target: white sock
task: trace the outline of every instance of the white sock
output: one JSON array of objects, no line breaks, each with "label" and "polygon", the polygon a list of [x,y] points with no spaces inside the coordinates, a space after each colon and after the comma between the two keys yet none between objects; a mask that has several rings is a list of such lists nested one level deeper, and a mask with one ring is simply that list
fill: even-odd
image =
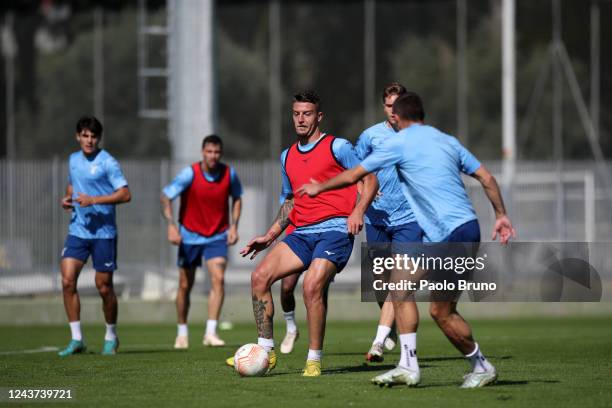
[{"label": "white sock", "polygon": [[478,344],[476,342],[474,351],[465,356],[469,360],[472,367],[472,372],[477,373],[487,372],[494,370],[493,366],[485,357],[481,352]]},{"label": "white sock", "polygon": [[269,352],[274,349],[274,340],[272,339],[263,338],[259,337],[258,340],[257,344],[261,346],[268,352]]},{"label": "white sock", "polygon": [[309,349],[308,352],[307,360],[320,361],[321,361],[322,355],[322,350],[317,350]]},{"label": "white sock", "polygon": [[217,320],[209,320],[211,319],[207,320],[206,329],[206,334],[216,334]]},{"label": "white sock", "polygon": [[111,341],[116,339],[117,338],[116,329],[116,324],[106,324],[106,333],[104,339],[108,341]]},{"label": "white sock", "polygon": [[408,333],[406,334],[399,334],[399,339],[401,347],[401,352],[399,366],[403,368],[409,369],[415,371],[419,371],[416,349],[416,341],[417,333]]},{"label": "white sock", "polygon": [[80,321],[76,321],[72,322],[69,322],[71,333],[72,339],[75,340],[81,341],[82,339],[82,335],[81,330]]},{"label": "white sock", "polygon": [[297,331],[297,327],[295,321],[295,311],[291,311],[289,312],[284,312],[284,316],[286,323],[286,331],[289,333],[296,333]]},{"label": "white sock", "polygon": [[178,324],[177,327],[177,336],[188,336],[188,325],[186,324]]},{"label": "white sock", "polygon": [[373,342],[374,345],[376,343],[383,344],[385,340],[388,336],[391,331],[391,327],[386,326],[382,325],[378,325],[377,332],[376,336]]}]

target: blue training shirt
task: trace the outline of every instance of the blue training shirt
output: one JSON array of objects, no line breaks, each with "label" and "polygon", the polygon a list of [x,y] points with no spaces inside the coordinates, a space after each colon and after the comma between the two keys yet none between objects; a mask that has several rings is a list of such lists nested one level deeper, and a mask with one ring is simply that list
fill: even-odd
[{"label": "blue training shirt", "polygon": [[107,151],[102,149],[94,156],[89,158],[81,151],[71,154],[69,158],[68,183],[72,186],[73,192],[72,197],[74,206],[69,226],[69,234],[84,239],[111,239],[116,238],[117,234],[115,208],[115,204],[96,204],[86,207],[82,207],[75,201],[80,193],[92,196],[110,195],[121,187],[127,186],[127,181],[116,159],[111,156]]},{"label": "blue training shirt", "polygon": [[[332,145],[332,150],[335,157],[341,165],[347,169],[351,168],[359,164],[359,160],[353,146],[348,140],[340,138],[335,138]],[[332,231],[336,231],[344,233],[348,232],[346,217],[337,217],[309,226],[304,226],[296,229],[293,233],[319,233]],[[284,202],[287,197],[293,195],[293,193],[289,179],[285,170],[285,159],[289,149],[285,149],[281,154],[281,166],[282,186],[280,198],[280,205]],[[316,141],[303,146],[298,143],[298,149],[303,152],[308,152],[315,146],[320,139]],[[326,135],[323,133],[320,138]]]},{"label": "blue training shirt", "polygon": [[[172,182],[163,188],[162,193],[171,200],[173,200],[183,193],[192,184],[194,177],[193,168],[189,166],[183,169],[175,178]],[[190,245],[203,245],[214,241],[227,239],[227,231],[215,234],[209,237],[205,237],[195,232],[187,230],[184,226],[180,225],[179,230],[183,243]],[[242,187],[234,167],[228,166],[230,170],[230,195],[234,198],[239,198],[242,194]],[[214,182],[218,180],[220,176],[220,172],[212,174],[205,172],[203,174],[207,181]]]},{"label": "blue training shirt", "polygon": [[425,233],[425,239],[432,242],[444,241],[458,226],[477,218],[464,186],[460,173],[473,174],[482,164],[455,138],[427,125],[415,124],[397,133],[396,137],[388,139],[373,151],[360,165],[370,172],[392,165],[397,166],[401,179],[402,189],[414,212],[418,223]]},{"label": "blue training shirt", "polygon": [[[397,170],[395,166],[389,166],[377,171],[376,174],[379,184],[379,194],[367,210],[365,222],[371,225],[382,226],[397,226],[417,221],[408,202],[402,193],[401,185],[398,176]],[[362,132],[355,147],[358,158],[361,160],[365,159],[374,149],[390,137],[395,137],[397,133],[393,128],[388,125],[386,121],[372,126]]]}]

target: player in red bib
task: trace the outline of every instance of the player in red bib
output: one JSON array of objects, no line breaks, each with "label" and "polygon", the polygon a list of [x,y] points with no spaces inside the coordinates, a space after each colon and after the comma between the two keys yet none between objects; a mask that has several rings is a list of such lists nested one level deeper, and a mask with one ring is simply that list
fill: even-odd
[{"label": "player in red bib", "polygon": [[[378,185],[375,176],[363,180],[362,196],[358,199],[357,188],[352,186],[313,198],[293,196],[293,189],[297,189],[306,180],[324,180],[330,176],[339,174],[358,160],[352,144],[346,140],[322,133],[318,127],[323,117],[319,98],[314,92],[304,91],[294,96],[293,110],[293,121],[298,141],[281,154],[284,201],[276,220],[265,235],[252,239],[240,253],[244,256],[251,254],[251,260],[261,251],[269,247],[291,223],[296,227],[294,231],[273,247],[256,268],[251,277],[253,308],[258,331],[258,343],[270,353],[270,369],[276,365],[273,335],[273,320],[274,308],[270,288],[275,281],[305,271],[303,286],[309,331],[309,348],[304,376],[319,376],[321,372],[321,360],[327,308],[326,295],[328,286],[335,275],[343,269],[352,253],[353,236],[361,231],[365,211],[375,196]],[[231,357],[226,363],[234,365]]]},{"label": "player in red bib", "polygon": [[[203,160],[183,169],[171,183],[164,188],[161,199],[163,215],[168,222],[168,240],[173,244],[178,246],[179,286],[176,300],[178,320],[177,336],[174,347],[178,349],[188,348],[188,339],[187,318],[190,302],[190,292],[194,282],[196,268],[201,265],[201,257],[205,258],[207,268],[211,278],[211,289],[208,301],[208,318],[203,342],[204,346],[221,346],[225,344],[216,334],[216,327],[224,297],[224,277],[227,261],[227,247],[236,243],[238,239],[237,227],[241,212],[241,201],[242,187],[234,169],[220,162],[222,154],[222,141],[217,135],[210,135],[203,140],[202,149]],[[179,227],[173,220],[171,201],[180,196]],[[230,222],[230,197],[232,198],[231,211],[232,217]]]}]

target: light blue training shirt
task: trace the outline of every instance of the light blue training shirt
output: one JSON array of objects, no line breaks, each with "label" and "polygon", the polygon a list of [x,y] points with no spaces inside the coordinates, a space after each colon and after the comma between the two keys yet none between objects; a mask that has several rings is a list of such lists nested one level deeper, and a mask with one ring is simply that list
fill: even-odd
[{"label": "light blue training shirt", "polygon": [[[173,200],[183,193],[190,186],[194,179],[194,175],[192,166],[186,167],[166,186],[162,189],[163,194],[171,200]],[[204,245],[214,241],[227,239],[227,231],[220,232],[209,237],[202,236],[196,232],[188,230],[183,225],[179,225],[179,231],[182,238],[182,242],[188,245]],[[242,186],[234,168],[228,165],[230,172],[230,195],[234,198],[240,198],[242,194]],[[221,174],[220,172],[212,173],[202,172],[207,181],[214,182],[218,180]]]},{"label": "light blue training shirt", "polygon": [[432,242],[440,242],[449,236],[454,229],[467,222],[477,218],[461,178],[461,172],[472,175],[481,165],[474,155],[461,145],[457,139],[427,125],[415,124],[397,133],[397,137],[389,138],[374,150],[360,165],[368,171],[372,172],[394,164],[399,172],[402,189],[415,214],[418,223],[425,233],[425,240]]},{"label": "light blue training shirt", "polygon": [[[397,170],[395,166],[389,166],[377,171],[376,174],[379,184],[379,193],[366,212],[366,223],[377,226],[396,226],[406,224],[417,221],[408,202],[404,197],[399,179]],[[372,126],[362,132],[356,144],[355,149],[360,160],[364,160],[378,146],[388,139],[396,136],[397,132],[391,127],[385,121]]]},{"label": "light blue training shirt", "polygon": [[[359,160],[353,146],[348,140],[340,138],[335,138],[332,145],[332,151],[335,157],[341,165],[347,169],[351,168],[359,164]],[[336,231],[344,233],[348,232],[346,217],[336,217],[313,225],[296,228],[295,233],[319,233],[332,231]],[[282,205],[286,198],[293,195],[293,191],[285,169],[285,159],[289,149],[285,149],[280,155],[281,165],[282,187],[279,202]],[[307,152],[313,149],[325,134],[323,134],[318,140],[303,146],[298,143],[297,147],[302,152]]]},{"label": "light blue training shirt", "polygon": [[110,195],[120,188],[129,185],[116,159],[111,156],[107,151],[102,149],[94,155],[88,157],[81,151],[71,154],[69,158],[68,183],[72,186],[73,192],[72,197],[74,206],[69,226],[69,234],[84,239],[112,239],[117,237],[115,204],[96,204],[82,208],[76,201],[80,193],[92,196]]}]

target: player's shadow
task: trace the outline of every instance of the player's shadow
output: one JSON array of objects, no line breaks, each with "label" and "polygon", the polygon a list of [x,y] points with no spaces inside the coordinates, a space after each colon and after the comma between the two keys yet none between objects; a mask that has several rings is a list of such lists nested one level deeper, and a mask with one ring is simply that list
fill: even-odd
[{"label": "player's shadow", "polygon": [[358,372],[377,372],[389,370],[395,368],[396,366],[391,364],[387,364],[373,365],[361,364],[363,365],[348,366],[325,369],[322,372],[323,375],[332,374],[346,374]]},{"label": "player's shadow", "polygon": [[[423,361],[433,362],[446,361],[461,360],[465,360],[465,357],[457,356],[442,356],[440,357],[419,357],[419,362],[425,362]],[[511,359],[514,357],[507,355],[509,356],[487,356],[488,359],[495,360],[502,360]]]},{"label": "player's shadow", "polygon": [[188,352],[186,350],[164,349],[134,349],[130,350],[126,350],[120,351],[120,354],[145,354],[166,353],[184,353]]},{"label": "player's shadow", "polygon": [[326,356],[364,356],[364,353],[362,352],[337,352],[333,353],[325,353]]},{"label": "player's shadow", "polygon": [[[550,384],[559,383],[559,380],[529,380],[531,381],[523,380],[497,380],[496,382],[487,386],[487,388],[493,387],[508,386],[523,386],[528,385],[534,383],[545,383]],[[454,382],[442,382],[444,383],[423,384],[419,384],[418,387],[420,389],[428,388],[451,387],[456,387],[460,383]]]},{"label": "player's shadow", "polygon": [[[395,365],[383,365],[369,366],[364,364],[359,366],[337,367],[322,370],[322,375],[343,374],[348,374],[358,372],[379,372],[389,370],[395,368]],[[279,372],[273,372],[266,375],[268,376],[278,376],[296,374],[300,374],[304,371],[300,369],[296,370],[290,370]]]},{"label": "player's shadow", "polygon": [[508,386],[527,385],[532,383],[536,383],[551,384],[560,383],[560,381],[556,380],[517,380],[514,381],[510,380],[498,380],[492,385],[497,386]]},{"label": "player's shadow", "polygon": [[303,369],[293,369],[295,370],[275,371],[271,372],[267,374],[266,373],[266,377],[271,377],[288,375],[295,374],[301,374],[303,373]]}]

